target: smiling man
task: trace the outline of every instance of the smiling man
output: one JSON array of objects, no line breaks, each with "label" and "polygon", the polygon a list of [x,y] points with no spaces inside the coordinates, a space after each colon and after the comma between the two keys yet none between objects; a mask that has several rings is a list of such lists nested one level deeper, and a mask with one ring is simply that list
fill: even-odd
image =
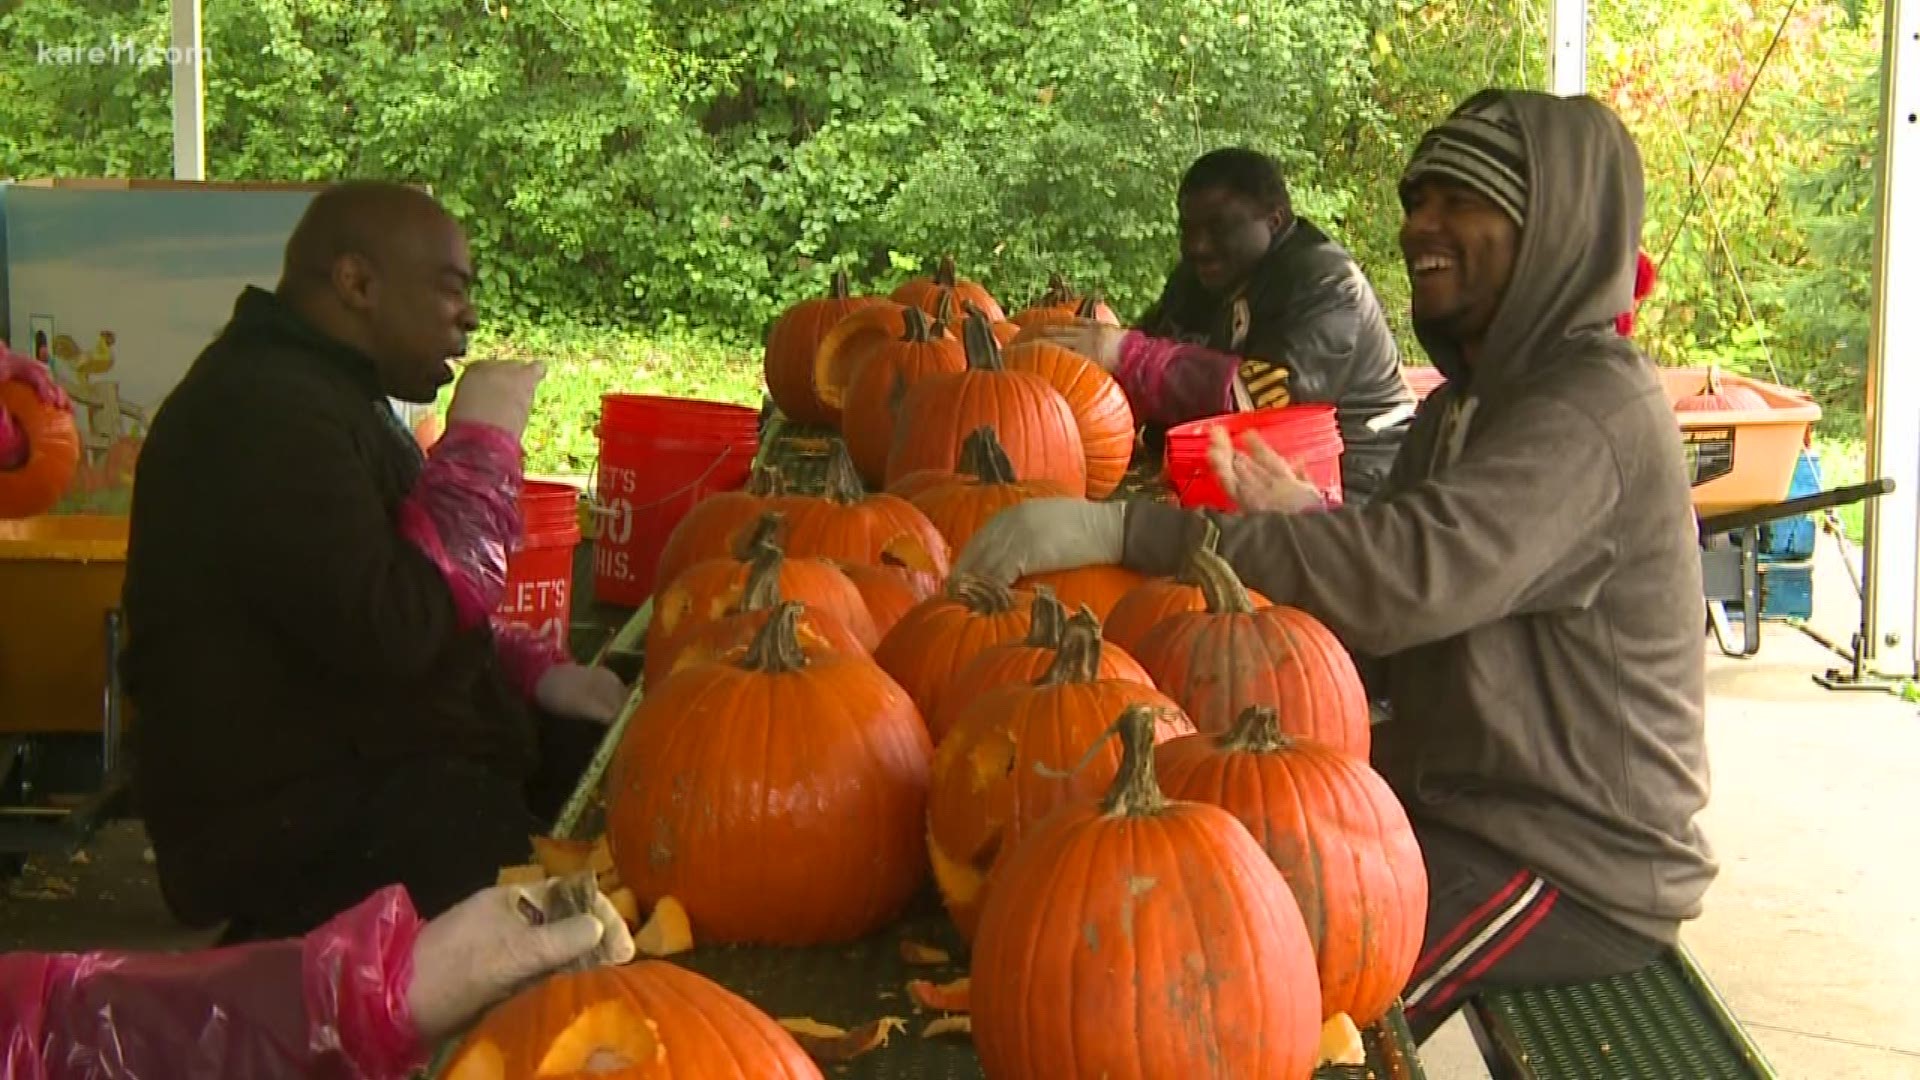
[{"label": "smiling man", "polygon": [[1180,184],[1178,199],[1181,260],[1168,278],[1161,297],[1133,332],[1089,325],[1055,327],[1045,335],[1099,362],[1117,377],[1154,440],[1169,425],[1228,412],[1314,402],[1335,403],[1346,451],[1342,461],[1342,491],[1349,502],[1364,502],[1383,481],[1412,414],[1414,398],[1401,375],[1396,343],[1370,283],[1349,254],[1312,223],[1295,214],[1279,165],[1268,155],[1246,149],[1220,149],[1195,160]]},{"label": "smiling man", "polygon": [[[1697,533],[1680,435],[1655,366],[1618,332],[1616,317],[1631,308],[1644,185],[1637,147],[1617,117],[1595,99],[1490,90],[1471,99],[1423,139],[1403,178],[1402,249],[1412,282],[1415,329],[1449,381],[1424,403],[1383,491],[1369,506],[1311,513],[1214,514],[1221,553],[1250,588],[1315,615],[1357,650],[1385,658],[1394,718],[1374,728],[1373,762],[1404,803],[1422,846],[1430,886],[1425,946],[1403,996],[1412,1028],[1423,1039],[1481,986],[1576,982],[1634,969],[1654,958],[1699,911],[1717,867],[1695,819],[1709,795],[1704,729],[1704,613]],[[1157,504],[1034,499],[997,516],[972,539],[953,569],[1009,581],[1028,573],[1115,562],[1154,576],[1177,571],[1191,512]]]},{"label": "smiling man", "polygon": [[426,193],[400,185],[357,181],[318,194],[290,238],[277,290],[245,289],[229,322],[159,409],[137,466],[124,600],[128,629],[124,681],[137,714],[130,731],[136,801],[154,845],[163,893],[176,916],[193,927],[228,922],[227,941],[303,934],[387,884],[402,884],[427,918],[493,882],[499,866],[529,861],[529,833],[544,832],[626,693],[616,675],[570,663],[530,634],[490,624],[520,532],[521,438],[541,371],[536,365],[470,364],[453,393],[445,436],[425,459],[387,401],[433,402],[476,325],[467,244],[459,225]]}]

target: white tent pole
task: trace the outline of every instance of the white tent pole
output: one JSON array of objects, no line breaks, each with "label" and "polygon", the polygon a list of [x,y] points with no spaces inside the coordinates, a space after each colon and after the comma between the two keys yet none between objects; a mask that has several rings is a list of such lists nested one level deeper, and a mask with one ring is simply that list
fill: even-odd
[{"label": "white tent pole", "polygon": [[1920,569],[1920,363],[1920,223],[1920,97],[1920,6],[1885,0],[1882,107],[1875,201],[1872,310],[1866,379],[1867,475],[1892,478],[1894,492],[1868,503],[1865,519],[1865,641],[1861,643],[1864,665],[1883,675],[1902,677],[1916,673],[1916,584]]},{"label": "white tent pole", "polygon": [[201,0],[170,0],[171,32],[169,59],[172,77],[174,172],[175,179],[200,181],[205,179],[204,122],[203,118],[204,88],[203,60],[207,57],[202,45]]},{"label": "white tent pole", "polygon": [[1587,15],[1587,0],[1552,0],[1550,20],[1549,83],[1551,92],[1562,97],[1580,95],[1586,93]]}]

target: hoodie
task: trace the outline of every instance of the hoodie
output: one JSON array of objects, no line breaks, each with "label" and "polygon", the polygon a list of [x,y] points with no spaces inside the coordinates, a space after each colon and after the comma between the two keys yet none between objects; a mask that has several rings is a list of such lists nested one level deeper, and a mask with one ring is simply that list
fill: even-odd
[{"label": "hoodie", "polygon": [[[1421,342],[1449,381],[1424,402],[1380,496],[1370,504],[1317,515],[1217,515],[1221,551],[1251,588],[1317,616],[1358,652],[1385,657],[1394,719],[1375,729],[1374,762],[1414,817],[1474,834],[1619,924],[1661,941],[1675,940],[1679,923],[1697,915],[1717,866],[1695,819],[1709,795],[1704,719],[1704,607],[1697,534],[1680,436],[1655,366],[1614,330],[1615,316],[1631,307],[1643,207],[1639,153],[1619,119],[1595,100],[1519,92],[1507,94],[1531,179],[1527,225],[1519,230],[1513,273],[1474,368],[1467,369],[1455,344],[1423,332]],[[1145,573],[1173,573],[1181,559],[1188,511],[1136,502],[1127,511],[1125,563]]]}]

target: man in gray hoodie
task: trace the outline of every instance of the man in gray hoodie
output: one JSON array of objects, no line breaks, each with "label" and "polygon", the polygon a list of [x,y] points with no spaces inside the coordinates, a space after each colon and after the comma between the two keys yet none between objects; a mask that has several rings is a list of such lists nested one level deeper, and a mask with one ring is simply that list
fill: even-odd
[{"label": "man in gray hoodie", "polygon": [[[1578,982],[1641,967],[1676,939],[1680,923],[1697,915],[1717,866],[1694,819],[1707,800],[1702,589],[1696,526],[1678,431],[1655,367],[1614,329],[1615,316],[1630,309],[1643,211],[1642,164],[1629,132],[1594,99],[1489,90],[1470,99],[1424,138],[1401,183],[1407,217],[1401,234],[1419,339],[1449,381],[1423,404],[1382,493],[1370,505],[1321,513],[1215,514],[1222,553],[1251,588],[1317,616],[1358,652],[1384,658],[1395,718],[1375,728],[1374,763],[1404,802],[1422,845],[1431,887],[1426,942],[1402,1000],[1421,1040],[1481,986]],[[954,568],[1008,581],[1027,573],[1118,561],[1150,575],[1175,572],[1192,513],[1156,504],[1037,500],[1003,512],[974,538]]]}]

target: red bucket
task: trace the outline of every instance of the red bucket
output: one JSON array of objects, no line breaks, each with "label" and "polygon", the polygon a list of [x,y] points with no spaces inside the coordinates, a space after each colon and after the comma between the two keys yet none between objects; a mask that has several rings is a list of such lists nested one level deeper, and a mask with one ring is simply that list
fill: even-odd
[{"label": "red bucket", "polygon": [[506,585],[495,614],[501,621],[523,627],[549,639],[565,654],[570,648],[571,603],[574,551],[580,539],[577,489],[564,483],[530,480],[524,482],[519,502],[523,525],[520,547],[508,559]]},{"label": "red bucket", "polygon": [[1342,502],[1340,463],[1344,448],[1333,404],[1315,403],[1256,410],[1193,421],[1168,429],[1166,444],[1166,478],[1182,507],[1233,510],[1239,509],[1220,485],[1206,456],[1213,427],[1223,428],[1237,447],[1243,432],[1255,431],[1279,454],[1293,463],[1332,505]]},{"label": "red bucket", "polygon": [[740,489],[747,482],[758,446],[759,412],[742,406],[700,400],[620,394],[603,394],[595,511],[601,518],[595,546],[595,597],[603,602],[638,607],[652,596],[658,557],[673,529],[695,504],[710,494]]}]

